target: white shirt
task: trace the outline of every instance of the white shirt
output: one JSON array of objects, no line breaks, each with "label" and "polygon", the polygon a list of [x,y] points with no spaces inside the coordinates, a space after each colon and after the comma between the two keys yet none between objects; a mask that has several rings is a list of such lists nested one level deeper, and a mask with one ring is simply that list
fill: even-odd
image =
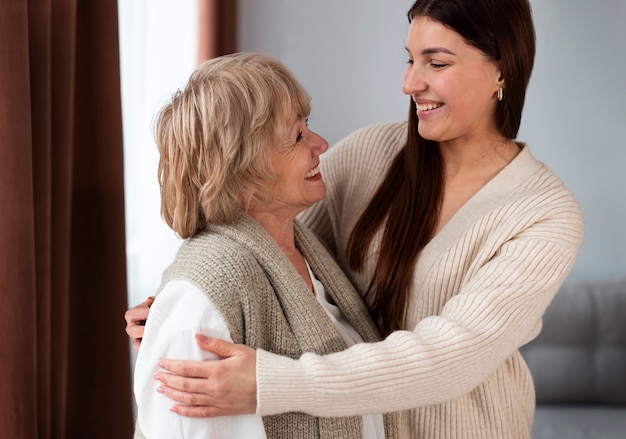
[{"label": "white shirt", "polygon": [[[261,415],[251,415],[205,418],[189,418],[174,413],[169,410],[176,403],[155,390],[160,384],[152,375],[160,370],[157,364],[163,358],[192,360],[199,361],[217,359],[215,355],[200,349],[194,335],[198,333],[232,342],[231,336],[223,318],[206,295],[188,281],[179,280],[167,283],[157,296],[150,310],[150,316],[146,323],[144,337],[136,360],[134,374],[134,391],[138,409],[138,422],[145,437],[149,439],[163,438],[206,439],[229,439],[233,438],[266,439]],[[329,303],[328,296],[322,284],[313,274],[309,266],[309,272],[317,299],[348,346],[364,341],[335,304]],[[384,439],[384,427],[382,414],[363,415],[363,439]]]}]

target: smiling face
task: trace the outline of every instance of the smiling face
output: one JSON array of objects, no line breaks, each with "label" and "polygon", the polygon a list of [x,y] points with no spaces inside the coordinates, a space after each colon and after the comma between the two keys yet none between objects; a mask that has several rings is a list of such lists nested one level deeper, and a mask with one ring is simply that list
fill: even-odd
[{"label": "smiling face", "polygon": [[272,213],[283,218],[294,218],[301,212],[323,198],[326,193],[326,187],[319,169],[320,155],[328,149],[327,141],[309,128],[305,118],[292,115],[284,138],[271,150],[271,164],[277,180],[271,183],[272,200],[266,205],[257,205],[253,210]]},{"label": "smiling face", "polygon": [[505,87],[498,66],[475,47],[468,45],[458,33],[438,22],[427,17],[417,16],[411,21],[406,46],[409,60],[403,83],[404,94],[410,95],[416,104],[420,135],[426,139],[441,142],[470,141],[499,133],[495,124],[494,114],[497,103],[496,94],[500,86]]}]

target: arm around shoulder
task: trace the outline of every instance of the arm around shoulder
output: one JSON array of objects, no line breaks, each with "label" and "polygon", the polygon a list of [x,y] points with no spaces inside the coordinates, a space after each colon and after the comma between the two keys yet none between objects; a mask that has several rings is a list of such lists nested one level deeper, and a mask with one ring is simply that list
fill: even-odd
[{"label": "arm around shoulder", "polygon": [[152,307],[141,348],[138,354],[134,376],[134,389],[138,407],[138,425],[147,439],[162,437],[199,438],[213,437],[218,438],[240,437],[265,438],[262,420],[256,416],[247,416],[201,419],[182,416],[170,410],[176,403],[157,390],[161,383],[154,378],[155,373],[162,372],[157,363],[166,358],[200,361],[215,360],[217,356],[201,349],[196,342],[195,335],[199,333],[208,336],[231,341],[230,335],[222,316],[204,294],[193,285],[184,281],[174,281],[168,283],[157,297]]}]

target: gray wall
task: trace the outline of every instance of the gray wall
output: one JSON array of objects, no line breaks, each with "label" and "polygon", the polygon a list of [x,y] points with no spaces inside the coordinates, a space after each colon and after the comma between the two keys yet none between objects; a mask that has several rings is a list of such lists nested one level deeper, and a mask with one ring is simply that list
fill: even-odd
[{"label": "gray wall", "polygon": [[[570,277],[579,279],[622,278],[626,275],[626,149],[622,134],[626,113],[626,0],[610,0],[591,2],[585,0],[532,0],[538,40],[538,48],[535,68],[529,89],[519,139],[528,143],[536,157],[543,161],[561,177],[578,198],[586,218],[586,233],[580,257]],[[369,124],[407,118],[408,98],[401,93],[401,85],[406,59],[404,46],[408,22],[405,16],[412,0],[239,0],[239,50],[267,52],[282,60],[293,70],[312,96],[313,111],[309,124],[332,144],[355,129]]]}]

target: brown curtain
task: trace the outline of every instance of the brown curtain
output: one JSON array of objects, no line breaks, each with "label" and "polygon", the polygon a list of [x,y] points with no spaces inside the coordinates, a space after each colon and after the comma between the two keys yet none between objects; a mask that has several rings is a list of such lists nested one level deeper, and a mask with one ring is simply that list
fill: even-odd
[{"label": "brown curtain", "polygon": [[114,0],[0,0],[0,395],[0,438],[15,439],[54,438],[131,438],[133,424],[128,341],[124,331],[123,314],[127,306],[125,256],[122,131],[121,122],[117,6]]},{"label": "brown curtain", "polygon": [[235,52],[237,50],[236,33],[236,28],[237,0],[199,0],[199,41],[198,52],[199,63],[215,57]]}]

